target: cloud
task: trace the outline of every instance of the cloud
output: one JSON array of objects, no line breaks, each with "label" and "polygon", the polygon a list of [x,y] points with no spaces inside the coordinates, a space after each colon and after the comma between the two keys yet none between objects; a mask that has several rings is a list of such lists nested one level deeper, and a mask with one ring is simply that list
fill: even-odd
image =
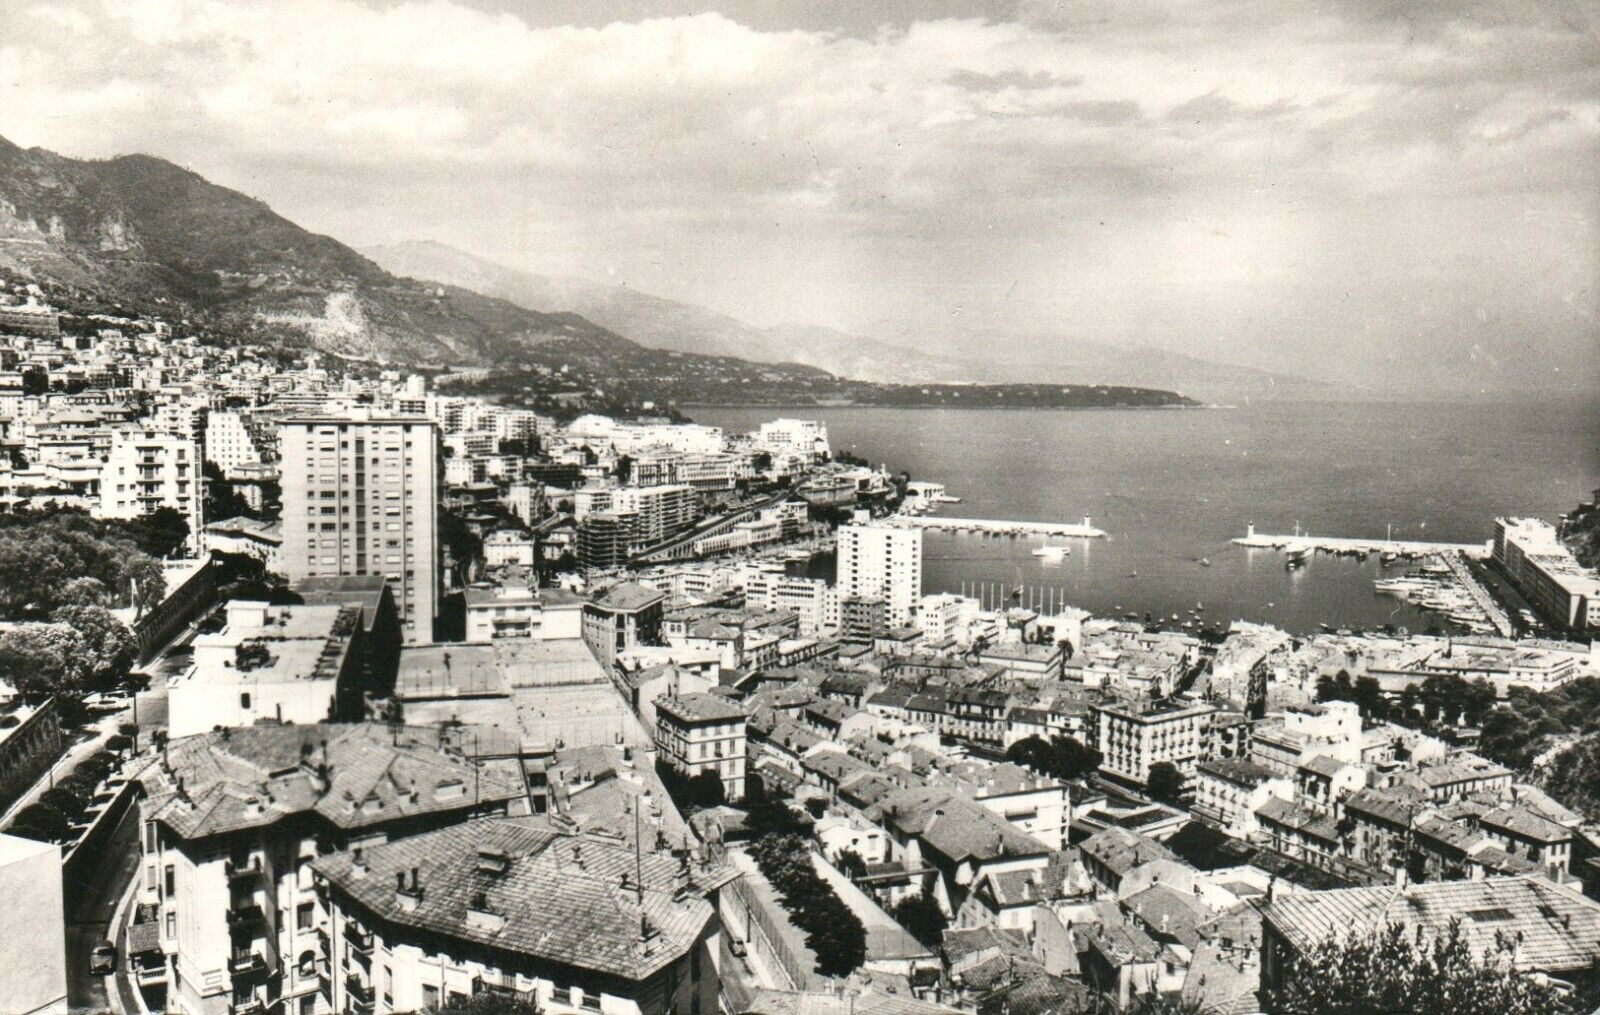
[{"label": "cloud", "polygon": [[[1049,263],[1081,284],[1116,284],[1106,250],[1171,234],[1159,221],[1227,220],[1231,229],[1278,236],[1284,214],[1338,266],[1362,240],[1339,223],[1374,202],[1429,202],[1430,229],[1463,201],[1501,209],[1570,207],[1586,224],[1557,247],[1511,253],[1466,222],[1457,241],[1477,252],[1449,272],[1512,277],[1543,260],[1584,264],[1596,248],[1591,201],[1600,140],[1600,46],[1573,7],[1522,2],[1412,4],[1354,0],[1039,0],[1016,14],[916,20],[901,3],[877,30],[818,28],[814,10],[786,25],[768,4],[759,28],[707,12],[572,26],[444,0],[373,4],[354,0],[39,0],[13,12],[0,47],[0,135],[85,156],[149,150],[258,196],[309,225],[359,242],[434,235],[550,270],[625,275],[632,283],[764,320],[809,317],[839,324],[950,311],[928,292],[988,284],[1011,295],[1003,311],[1046,319],[1062,310],[1059,279],[1011,287],[1030,264]],[[1231,248],[1251,261],[1205,296],[1228,304],[1243,347],[1257,349],[1273,315],[1250,307],[1316,281],[1284,278],[1278,241]],[[1215,276],[1214,245],[1198,242],[1170,266],[1171,279]],[[1059,324],[1116,338],[1138,327],[1095,318],[1076,303]],[[1129,320],[1162,318],[1163,296],[1130,291]],[[1387,290],[1371,312],[1386,328],[1412,311]],[[1580,326],[1593,329],[1593,290],[1564,302]],[[1454,304],[1435,320],[1457,321]]]}]

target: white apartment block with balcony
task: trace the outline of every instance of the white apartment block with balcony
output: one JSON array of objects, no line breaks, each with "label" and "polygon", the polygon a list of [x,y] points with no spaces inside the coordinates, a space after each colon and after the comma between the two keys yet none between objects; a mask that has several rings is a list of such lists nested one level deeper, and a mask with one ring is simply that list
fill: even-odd
[{"label": "white apartment block with balcony", "polygon": [[1200,758],[1207,728],[1215,707],[1208,704],[1130,701],[1093,705],[1098,729],[1098,746],[1103,758],[1099,768],[1107,774],[1141,786],[1147,782],[1151,767],[1160,762],[1171,763],[1186,777],[1193,776],[1196,764]]},{"label": "white apartment block with balcony", "polygon": [[101,471],[98,517],[118,519],[134,519],[164,507],[177,510],[189,523],[191,548],[198,548],[202,524],[201,512],[203,497],[199,448],[192,438],[168,431],[124,426],[114,431],[108,456]]},{"label": "white apartment block with balcony", "polygon": [[817,421],[788,418],[782,418],[763,423],[754,437],[755,446],[774,455],[786,453],[797,454],[813,460],[829,456],[831,452],[826,424]]},{"label": "white apartment block with balcony", "polygon": [[283,569],[292,582],[305,577],[380,574],[391,582],[407,643],[432,642],[440,592],[441,572],[438,512],[440,484],[438,430],[432,421],[411,417],[368,418],[350,416],[290,419],[281,426],[283,533]]},{"label": "white apartment block with balcony", "polygon": [[839,527],[837,533],[837,587],[841,599],[880,600],[885,604],[886,620],[890,627],[898,628],[912,625],[922,593],[922,530],[859,522]]}]

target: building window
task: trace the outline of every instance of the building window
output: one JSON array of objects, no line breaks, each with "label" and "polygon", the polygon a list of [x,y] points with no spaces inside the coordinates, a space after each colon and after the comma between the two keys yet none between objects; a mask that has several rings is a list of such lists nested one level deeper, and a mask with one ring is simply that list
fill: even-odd
[{"label": "building window", "polygon": [[170,864],[165,866],[164,873],[164,896],[169,898],[175,894],[175,866]]}]

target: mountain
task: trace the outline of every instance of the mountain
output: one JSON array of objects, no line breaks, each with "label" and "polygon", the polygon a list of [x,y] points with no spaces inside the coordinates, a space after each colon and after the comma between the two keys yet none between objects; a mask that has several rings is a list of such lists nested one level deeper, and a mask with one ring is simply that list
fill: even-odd
[{"label": "mountain", "polygon": [[556,338],[613,346],[624,339],[571,313],[539,313],[464,289],[399,279],[338,241],[306,231],[259,202],[158,158],[135,154],[104,160],[76,160],[37,148],[24,150],[0,138],[0,267],[28,278],[85,291],[129,306],[256,340],[308,343],[348,356],[422,364],[488,364],[515,357],[522,348]]},{"label": "mountain", "polygon": [[[744,349],[738,340],[743,325],[726,318],[724,348],[737,348],[739,356],[647,347],[568,309],[564,297],[534,308],[458,285],[400,277],[334,239],[309,232],[259,202],[158,158],[135,154],[91,162],[0,141],[0,276],[18,276],[47,286],[51,299],[70,312],[120,308],[163,318],[189,332],[238,342],[315,347],[349,358],[421,368],[436,366],[488,368],[456,372],[440,381],[560,411],[660,411],[674,403],[802,405],[831,404],[930,404],[1077,407],[1190,405],[1172,392],[1100,384],[1081,386],[1026,384],[979,387],[909,386],[845,380],[816,367],[788,362],[750,362],[749,355],[773,355],[773,348]],[[678,304],[687,315],[681,329],[685,336],[704,311]],[[496,287],[477,276],[468,279],[488,290]]]},{"label": "mountain", "polygon": [[895,333],[890,325],[881,330],[899,341],[883,341],[822,326],[785,324],[762,329],[716,311],[619,286],[565,276],[547,276],[516,269],[435,241],[411,241],[365,249],[363,253],[394,273],[462,287],[536,310],[561,307],[647,345],[665,349],[809,365],[845,378],[884,383],[1106,383],[1159,387],[1216,399],[1305,396],[1324,390],[1317,382],[1146,348],[1131,349],[1073,339],[1030,336],[1028,343],[1037,353],[1019,357],[1014,336],[999,334],[962,336],[964,349],[1011,349],[1006,355],[956,355],[929,350],[925,336]]},{"label": "mountain", "polygon": [[914,353],[907,349],[824,328],[802,327],[760,328],[712,310],[618,286],[566,276],[544,276],[509,267],[436,241],[413,241],[364,249],[363,253],[396,274],[445,283],[503,299],[530,309],[565,308],[651,347],[686,352],[739,357],[766,362],[791,362],[812,366],[843,377],[874,382],[940,382],[973,380],[971,365],[960,360]]}]

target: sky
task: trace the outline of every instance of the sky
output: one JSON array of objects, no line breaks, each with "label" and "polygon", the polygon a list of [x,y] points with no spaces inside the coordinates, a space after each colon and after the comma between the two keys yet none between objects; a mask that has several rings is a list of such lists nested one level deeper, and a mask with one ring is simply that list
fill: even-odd
[{"label": "sky", "polygon": [[1600,12],[1586,0],[858,0],[853,2],[510,0],[0,0],[0,136],[79,157],[157,154],[261,199],[300,224],[357,246],[433,238],[523,269],[609,281],[711,307],[756,324],[819,323],[944,352],[1045,359],[1081,341],[1163,349],[1355,385],[1416,391],[1586,389],[1600,374]]}]

